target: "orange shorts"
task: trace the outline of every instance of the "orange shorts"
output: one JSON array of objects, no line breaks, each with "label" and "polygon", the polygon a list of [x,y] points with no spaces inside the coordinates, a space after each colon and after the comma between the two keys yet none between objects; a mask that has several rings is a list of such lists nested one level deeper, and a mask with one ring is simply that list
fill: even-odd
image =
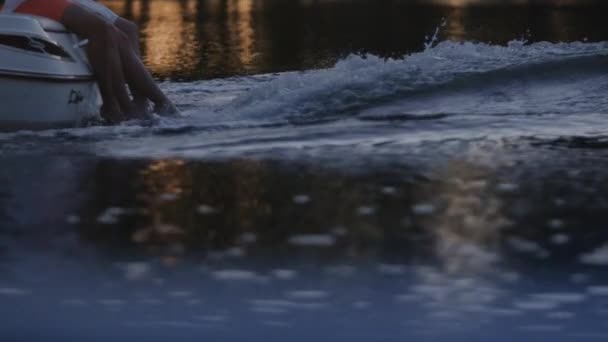
[{"label": "orange shorts", "polygon": [[48,18],[57,21],[61,21],[64,12],[67,7],[71,5],[71,2],[68,0],[27,0],[19,5],[15,10],[16,13],[35,15]]}]

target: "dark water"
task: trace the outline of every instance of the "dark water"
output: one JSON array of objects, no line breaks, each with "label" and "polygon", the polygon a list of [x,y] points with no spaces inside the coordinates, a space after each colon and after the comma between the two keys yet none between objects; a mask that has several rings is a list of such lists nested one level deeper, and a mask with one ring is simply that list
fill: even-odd
[{"label": "dark water", "polygon": [[[181,80],[203,79],[316,68],[332,66],[336,61],[351,54],[372,54],[384,57],[401,57],[408,53],[421,51],[443,21],[445,25],[437,35],[440,40],[467,41],[503,44],[518,38],[534,41],[566,42],[571,41],[606,41],[608,36],[608,25],[605,19],[605,12],[608,7],[603,1],[528,1],[529,5],[511,5],[509,1],[503,1],[501,6],[487,6],[494,1],[436,1],[433,5],[428,1],[389,0],[385,1],[352,0],[336,1],[295,1],[277,0],[249,1],[227,0],[203,1],[141,1],[105,0],[107,4],[118,13],[136,22],[142,29],[142,44],[147,63],[159,77]],[[468,3],[486,4],[486,6],[449,6]]]},{"label": "dark water", "polygon": [[153,0],[104,2],[142,27],[143,58],[187,117],[151,123],[134,121],[120,126],[0,134],[0,341],[197,341],[204,339],[219,341],[576,341],[607,339],[608,295],[608,216],[608,147],[606,112],[608,32],[602,3],[571,5],[448,6],[395,1],[185,1]]}]

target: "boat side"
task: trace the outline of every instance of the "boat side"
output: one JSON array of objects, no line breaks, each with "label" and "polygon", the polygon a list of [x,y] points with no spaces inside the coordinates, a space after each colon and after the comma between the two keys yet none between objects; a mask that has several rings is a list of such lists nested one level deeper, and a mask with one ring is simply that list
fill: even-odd
[{"label": "boat side", "polygon": [[77,46],[78,38],[64,29],[59,23],[28,16],[14,15],[0,15],[0,104],[0,129],[4,130],[18,128],[73,126],[92,116],[97,116],[101,102],[99,92],[84,52]]}]

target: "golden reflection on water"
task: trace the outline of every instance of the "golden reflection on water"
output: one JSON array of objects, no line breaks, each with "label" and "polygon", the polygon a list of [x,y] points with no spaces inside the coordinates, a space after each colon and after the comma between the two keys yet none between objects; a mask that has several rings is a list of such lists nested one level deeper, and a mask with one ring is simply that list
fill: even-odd
[{"label": "golden reflection on water", "polygon": [[132,241],[138,244],[150,246],[152,252],[164,255],[163,260],[169,264],[176,262],[177,258],[184,250],[182,239],[185,232],[177,223],[176,217],[180,217],[184,215],[181,205],[176,205],[183,197],[187,196],[191,186],[189,169],[182,160],[159,160],[151,163],[145,168],[140,171],[140,179],[143,189],[137,196],[142,206],[142,213],[149,218],[149,225],[143,226],[133,232]]},{"label": "golden reflection on water", "polygon": [[450,14],[447,19],[444,35],[445,39],[452,40],[464,40],[466,36],[465,19],[466,9],[459,7],[450,12]]},{"label": "golden reflection on water", "polygon": [[[190,69],[196,65],[197,61],[191,58],[182,58],[181,55],[193,48],[190,44],[190,40],[196,36],[196,30],[195,23],[185,21],[183,17],[184,11],[183,6],[184,2],[173,1],[151,1],[149,7],[149,18],[143,30],[146,39],[145,50],[146,62],[148,66],[161,73],[169,72],[175,68],[175,62],[181,63],[181,68]],[[187,8],[194,6],[194,0],[185,2]]]},{"label": "golden reflection on water", "polygon": [[229,18],[230,23],[229,28],[231,33],[230,34],[237,43],[236,45],[239,47],[239,60],[242,65],[248,65],[252,62],[253,56],[253,42],[254,30],[252,20],[252,16],[253,0],[229,0],[227,4],[228,8]]}]

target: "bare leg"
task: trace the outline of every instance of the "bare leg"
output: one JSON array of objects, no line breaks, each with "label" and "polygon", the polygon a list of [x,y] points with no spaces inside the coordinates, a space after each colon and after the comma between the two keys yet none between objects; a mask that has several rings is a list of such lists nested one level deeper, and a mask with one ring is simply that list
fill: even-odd
[{"label": "bare leg", "polygon": [[141,61],[140,57],[137,55],[136,50],[132,48],[132,40],[125,34],[121,34],[118,40],[118,47],[123,66],[125,77],[131,90],[140,95],[152,101],[155,105],[155,110],[161,114],[176,114],[178,111],[167,97],[158,86],[152,76],[145,67]]},{"label": "bare leg", "polygon": [[[128,39],[133,50],[138,58],[141,59],[141,52],[139,42],[139,32],[138,28],[134,23],[123,18],[119,18],[113,23]],[[133,99],[133,102],[139,113],[147,113],[149,106],[149,102],[147,97],[136,89],[130,88]]]},{"label": "bare leg", "polygon": [[74,4],[66,9],[61,21],[69,30],[90,41],[87,51],[94,73],[98,81],[104,104],[102,108],[102,115],[110,121],[115,122],[124,118],[124,114],[131,112],[133,108],[125,87],[120,55],[116,47],[117,43],[117,33],[116,29],[94,14]]}]

